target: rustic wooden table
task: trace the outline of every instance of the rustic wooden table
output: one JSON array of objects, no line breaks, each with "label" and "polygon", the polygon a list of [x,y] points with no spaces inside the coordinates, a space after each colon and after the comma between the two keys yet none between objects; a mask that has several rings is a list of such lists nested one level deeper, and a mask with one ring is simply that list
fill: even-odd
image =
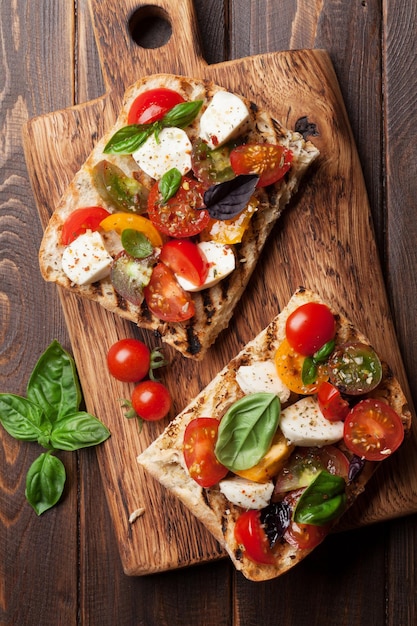
[{"label": "rustic wooden table", "polygon": [[[24,499],[25,470],[38,453],[31,445],[17,443],[0,430],[0,573],[0,623],[6,626],[95,625],[192,626],[269,624],[339,626],[361,624],[410,626],[417,623],[416,562],[417,519],[415,515],[333,535],[299,566],[275,582],[248,583],[226,560],[151,576],[129,577],[123,573],[94,450],[62,455],[69,475],[63,503],[38,519]],[[265,0],[194,0],[206,61],[212,63],[286,49],[321,48],[329,51],[340,85],[363,169],[388,296],[413,399],[417,404],[417,388],[414,375],[417,368],[416,299],[417,229],[415,218],[417,168],[415,159],[416,129],[413,117],[417,82],[415,77],[417,2],[363,0],[359,1]],[[29,118],[93,99],[103,94],[103,84],[86,0],[70,3],[66,0],[3,0],[0,5],[1,58],[0,303],[0,390],[24,395],[28,377],[39,355],[55,337],[68,348],[69,338],[55,287],[44,283],[38,271],[37,252],[42,232],[23,156],[21,127]]]}]

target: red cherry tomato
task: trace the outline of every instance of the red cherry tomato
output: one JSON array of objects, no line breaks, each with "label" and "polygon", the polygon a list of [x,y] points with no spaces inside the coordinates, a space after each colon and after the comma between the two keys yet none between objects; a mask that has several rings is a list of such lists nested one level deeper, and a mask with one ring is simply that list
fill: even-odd
[{"label": "red cherry tomato", "polygon": [[132,406],[137,415],[144,420],[149,421],[156,421],[165,417],[169,412],[171,407],[172,401],[170,393],[166,386],[157,381],[147,380],[139,383],[133,390],[131,400]]},{"label": "red cherry tomato", "polygon": [[269,144],[245,144],[234,148],[230,154],[230,160],[233,171],[238,175],[243,174],[256,174],[260,177],[257,186],[262,187],[273,184],[282,178],[289,169],[293,158],[292,152],[281,145]]},{"label": "red cherry tomato", "polygon": [[275,560],[266,534],[260,520],[260,511],[256,510],[248,510],[240,515],[235,524],[234,535],[237,542],[243,546],[244,552],[248,558],[257,563],[270,564],[274,564]]},{"label": "red cherry tomato", "polygon": [[325,380],[320,386],[318,390],[318,401],[319,407],[324,417],[330,421],[343,421],[346,417],[350,409],[349,403],[341,395],[340,391],[335,386]]},{"label": "red cherry tomato", "polygon": [[149,309],[155,316],[164,321],[173,322],[179,322],[187,320],[194,316],[195,312],[195,306],[190,294],[183,290],[177,281],[172,271],[164,263],[160,262],[154,267],[149,284],[144,289],[144,296]]},{"label": "red cherry tomato", "polygon": [[137,382],[141,380],[148,374],[150,369],[151,351],[143,342],[135,339],[126,338],[118,341],[111,346],[107,354],[107,362],[109,371],[112,376],[118,380],[125,382]]},{"label": "red cherry tomato", "polygon": [[175,106],[185,101],[180,94],[172,90],[164,88],[157,88],[145,92],[139,95],[134,101],[129,111],[128,118],[128,124],[144,124],[151,123],[160,119]]},{"label": "red cherry tomato", "polygon": [[357,403],[345,419],[344,434],[344,441],[346,445],[353,453],[370,461],[380,461],[386,458],[400,446],[404,438],[404,428],[400,416],[386,403],[378,399],[368,398]]},{"label": "red cherry tomato", "polygon": [[189,240],[185,239],[175,239],[169,241],[163,245],[160,255],[160,261],[164,262],[174,273],[182,277],[197,286],[201,286],[204,282],[208,273],[209,265],[205,256],[196,244]]},{"label": "red cherry tomato", "polygon": [[110,213],[102,207],[96,206],[75,209],[68,217],[63,226],[61,236],[61,243],[64,245],[68,245],[80,235],[84,233],[88,230],[94,231],[98,229],[101,221],[110,215]]},{"label": "red cherry tomato", "polygon": [[324,304],[313,302],[309,302],[299,307],[288,316],[286,324],[286,337],[291,346],[300,354],[307,356],[311,356],[325,344],[334,338],[336,329],[335,319],[329,308]]},{"label": "red cherry tomato", "polygon": [[188,178],[184,178],[176,194],[165,203],[161,202],[162,197],[159,190],[159,184],[157,181],[151,189],[148,198],[148,211],[149,217],[156,228],[161,232],[175,238],[179,238],[190,237],[198,234],[209,224],[210,218],[208,211],[200,208],[204,206],[203,198],[205,189],[200,182]]},{"label": "red cherry tomato", "polygon": [[[330,528],[329,525],[325,525],[321,526],[309,524],[296,523],[292,518],[291,522],[284,535],[284,539],[291,545],[300,549],[312,549],[321,543],[328,533]],[[305,489],[300,489],[290,492],[283,500],[288,503],[292,510],[294,510],[296,505],[304,490]]]},{"label": "red cherry tomato", "polygon": [[184,434],[183,449],[185,462],[191,477],[202,487],[210,487],[217,483],[228,474],[228,470],[217,459],[214,452],[215,445],[217,438],[219,424],[218,420],[207,417],[193,419],[187,426]]}]

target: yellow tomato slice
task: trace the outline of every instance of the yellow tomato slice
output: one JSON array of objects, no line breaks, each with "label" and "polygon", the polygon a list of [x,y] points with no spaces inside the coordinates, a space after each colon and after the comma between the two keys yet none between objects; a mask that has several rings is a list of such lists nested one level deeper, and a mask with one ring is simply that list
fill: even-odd
[{"label": "yellow tomato slice", "polygon": [[270,448],[264,457],[253,467],[245,470],[234,471],[235,474],[252,481],[260,483],[267,482],[280,472],[286,460],[291,454],[294,448],[293,445],[288,444],[279,427],[274,437]]},{"label": "yellow tomato slice", "polygon": [[115,230],[120,236],[122,232],[127,229],[132,229],[142,232],[151,242],[154,247],[161,247],[163,243],[160,233],[155,227],[150,220],[142,216],[136,214],[123,212],[119,212],[110,215],[100,222],[100,227],[106,231]]},{"label": "yellow tomato slice", "polygon": [[296,352],[290,345],[285,338],[278,348],[275,354],[274,360],[278,375],[285,385],[293,392],[306,395],[315,393],[322,382],[328,380],[328,374],[326,365],[318,365],[317,372],[317,380],[311,384],[305,385],[302,380],[302,370],[305,357]]},{"label": "yellow tomato slice", "polygon": [[234,218],[229,220],[212,220],[205,232],[208,234],[209,239],[218,243],[227,244],[231,245],[232,244],[240,243],[244,234],[248,227],[251,219],[258,207],[259,202],[254,198],[252,198],[245,209],[240,214]]}]

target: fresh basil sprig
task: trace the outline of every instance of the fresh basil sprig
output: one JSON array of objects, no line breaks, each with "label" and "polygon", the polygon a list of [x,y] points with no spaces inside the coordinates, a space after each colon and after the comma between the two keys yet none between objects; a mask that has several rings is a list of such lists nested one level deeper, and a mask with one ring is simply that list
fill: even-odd
[{"label": "fresh basil sprig", "polygon": [[11,436],[21,441],[36,442],[47,450],[34,461],[27,473],[25,496],[38,515],[55,505],[61,497],[64,487],[66,476],[64,465],[53,453],[58,450],[75,450],[103,443],[110,435],[109,430],[95,417],[79,409],[82,397],[74,361],[55,339],[38,360],[28,382],[26,398],[12,394],[0,393],[0,423]]},{"label": "fresh basil sprig", "polygon": [[322,470],[315,478],[305,490],[301,496],[294,511],[294,521],[298,523],[310,524],[319,526],[324,525],[335,519],[342,514],[346,507],[345,481],[343,477],[332,474],[326,470]]},{"label": "fresh basil sprig", "polygon": [[302,381],[304,385],[308,385],[312,384],[316,381],[317,377],[317,373],[319,364],[325,362],[333,351],[335,346],[335,340],[331,340],[326,343],[312,356],[306,357],[304,360],[302,370]]},{"label": "fresh basil sprig", "polygon": [[220,422],[217,441],[215,448],[215,454],[220,463],[232,471],[247,469],[256,465],[266,453],[270,446],[278,425],[280,416],[280,400],[274,393],[262,393],[249,394],[236,401],[227,411]]},{"label": "fresh basil sprig", "polygon": [[164,204],[172,197],[175,195],[179,188],[182,180],[182,173],[175,167],[164,173],[158,184],[158,187],[161,194],[161,203]]},{"label": "fresh basil sprig", "polygon": [[153,133],[157,141],[161,130],[168,127],[184,128],[191,124],[200,111],[203,101],[199,100],[197,101],[181,103],[175,106],[162,117],[162,119],[148,124],[133,124],[122,127],[110,138],[103,150],[104,153],[121,154],[131,154],[140,148]]}]

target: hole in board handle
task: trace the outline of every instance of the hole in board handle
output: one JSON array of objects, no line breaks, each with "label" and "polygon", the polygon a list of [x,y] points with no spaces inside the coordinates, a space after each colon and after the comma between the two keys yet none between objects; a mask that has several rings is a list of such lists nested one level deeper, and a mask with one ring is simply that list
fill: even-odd
[{"label": "hole in board handle", "polygon": [[172,33],[172,27],[167,13],[159,7],[151,5],[142,6],[135,10],[129,19],[128,23],[130,35],[133,41],[139,46],[146,49],[153,49],[161,47],[167,43],[171,37]]}]

